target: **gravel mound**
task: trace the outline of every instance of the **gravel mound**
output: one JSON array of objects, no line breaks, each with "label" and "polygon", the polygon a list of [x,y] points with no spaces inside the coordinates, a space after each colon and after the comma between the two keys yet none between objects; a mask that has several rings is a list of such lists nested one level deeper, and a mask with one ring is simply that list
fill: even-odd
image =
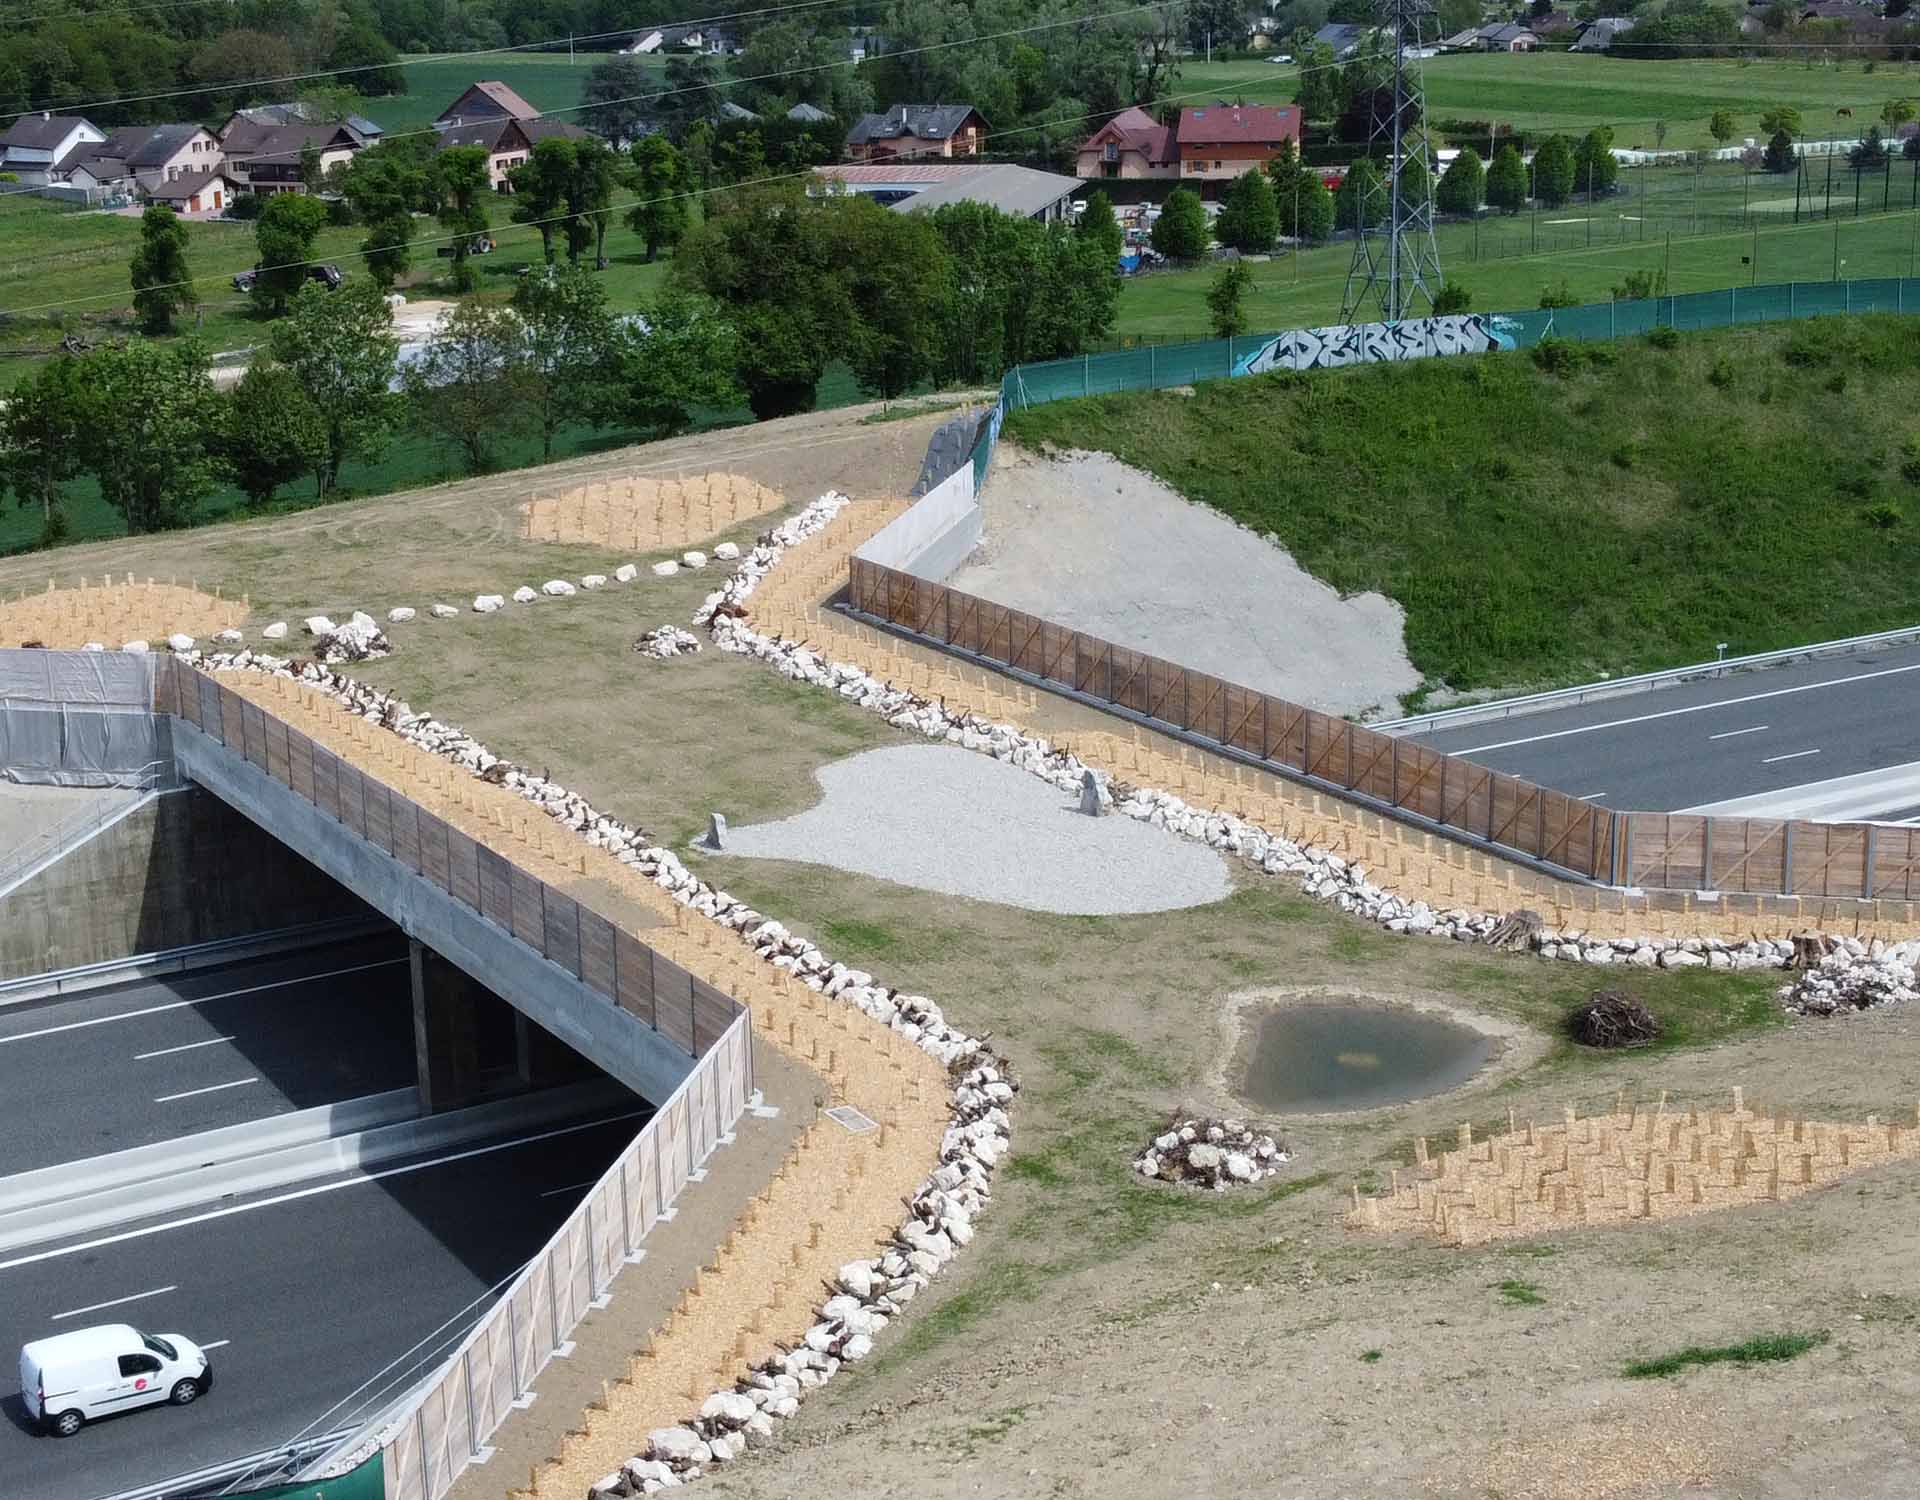
[{"label": "gravel mound", "polygon": [[1087,816],[1077,810],[1077,801],[1018,769],[952,745],[890,747],[869,751],[822,768],[816,774],[825,794],[819,805],[793,818],[731,831],[724,853],[826,865],[915,887],[1027,909],[1077,915],[1138,913],[1209,904],[1230,894],[1228,867],[1222,855],[1128,818]]}]

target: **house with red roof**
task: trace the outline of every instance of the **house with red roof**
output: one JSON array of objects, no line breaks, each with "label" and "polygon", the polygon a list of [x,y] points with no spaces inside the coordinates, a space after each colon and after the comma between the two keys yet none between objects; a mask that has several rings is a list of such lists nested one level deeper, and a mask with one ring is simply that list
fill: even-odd
[{"label": "house with red roof", "polygon": [[1083,179],[1116,178],[1178,178],[1188,180],[1226,180],[1263,167],[1289,140],[1297,145],[1303,124],[1298,106],[1262,106],[1218,104],[1182,110],[1177,126],[1159,124],[1143,108],[1130,108],[1111,119],[1084,142],[1077,156],[1077,175]]},{"label": "house with red roof", "polygon": [[1076,175],[1082,179],[1171,177],[1177,175],[1178,161],[1173,128],[1159,123],[1143,109],[1134,106],[1113,117],[1083,143],[1078,153]]},{"label": "house with red roof", "polygon": [[1299,143],[1302,121],[1299,106],[1218,105],[1183,109],[1175,134],[1180,176],[1183,180],[1231,179],[1251,170],[1262,170],[1287,142]]}]

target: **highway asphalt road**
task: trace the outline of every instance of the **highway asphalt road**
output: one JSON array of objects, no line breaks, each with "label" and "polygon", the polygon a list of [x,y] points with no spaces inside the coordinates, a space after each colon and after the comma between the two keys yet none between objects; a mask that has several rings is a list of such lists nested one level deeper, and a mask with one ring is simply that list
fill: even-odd
[{"label": "highway asphalt road", "polygon": [[[0,1492],[10,1500],[84,1500],[287,1444],[309,1426],[319,1433],[341,1425],[364,1383],[456,1340],[451,1330],[485,1293],[532,1256],[645,1121],[645,1106],[636,1098],[632,1115],[582,1126],[545,1128],[520,1144],[465,1146],[457,1152],[137,1225],[0,1259]],[[211,1394],[188,1408],[152,1407],[91,1424],[70,1440],[42,1436],[28,1427],[18,1390],[17,1349],[21,1343],[62,1330],[118,1320],[158,1333],[176,1332],[209,1346],[215,1378]]]},{"label": "highway asphalt road", "polygon": [[1827,820],[1920,821],[1920,648],[1905,647],[1683,684],[1591,703],[1412,736],[1420,742],[1613,809],[1654,811],[1690,811]]},{"label": "highway asphalt road", "polygon": [[334,945],[188,974],[0,1008],[0,1176],[411,1085],[415,1077],[409,978],[404,946],[390,937]]}]

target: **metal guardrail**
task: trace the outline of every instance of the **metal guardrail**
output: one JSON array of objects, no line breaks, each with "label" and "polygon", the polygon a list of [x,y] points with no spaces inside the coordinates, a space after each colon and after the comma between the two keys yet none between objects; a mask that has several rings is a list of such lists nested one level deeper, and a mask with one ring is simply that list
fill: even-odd
[{"label": "metal guardrail", "polygon": [[1849,654],[1920,642],[1920,625],[1701,663],[1501,699],[1371,724],[1371,728],[1384,733],[1408,735],[1496,720],[1625,695],[1694,680],[1762,669],[1823,656]]}]

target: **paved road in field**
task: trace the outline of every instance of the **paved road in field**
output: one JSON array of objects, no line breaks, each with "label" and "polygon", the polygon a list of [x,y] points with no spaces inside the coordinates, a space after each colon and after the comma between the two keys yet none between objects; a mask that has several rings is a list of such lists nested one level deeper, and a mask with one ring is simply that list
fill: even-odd
[{"label": "paved road in field", "polygon": [[403,943],[390,936],[352,942],[0,1009],[0,1176],[407,1086],[415,1080],[409,976]]},{"label": "paved road in field", "polygon": [[1418,741],[1610,808],[1655,811],[1706,811],[1750,816],[1846,820],[1920,821],[1920,647],[1903,647],[1684,684],[1587,704],[1414,736]]},{"label": "paved road in field", "polygon": [[[343,1177],[0,1258],[0,1493],[11,1500],[83,1500],[282,1445],[311,1425],[330,1431],[362,1385],[444,1355],[473,1303],[536,1251],[645,1121],[645,1106],[636,1098],[633,1113],[615,1121],[544,1130],[518,1145],[466,1147],[450,1155]],[[215,1379],[211,1393],[192,1406],[151,1408],[115,1416],[62,1441],[29,1430],[20,1399],[14,1351],[25,1341],[66,1329],[117,1320],[157,1333],[177,1332],[209,1346]]]}]

